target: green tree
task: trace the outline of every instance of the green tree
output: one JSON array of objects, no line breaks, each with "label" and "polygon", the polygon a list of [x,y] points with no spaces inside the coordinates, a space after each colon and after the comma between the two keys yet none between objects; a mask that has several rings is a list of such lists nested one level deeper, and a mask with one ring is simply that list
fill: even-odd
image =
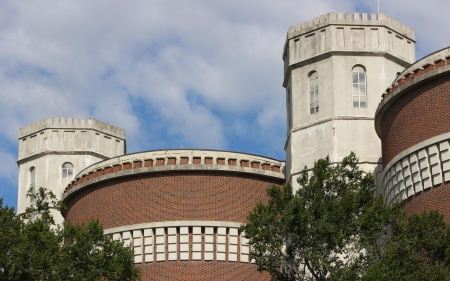
[{"label": "green tree", "polygon": [[241,229],[250,240],[251,250],[250,257],[255,260],[259,270],[269,272],[274,280],[357,280],[365,271],[369,265],[369,257],[379,256],[377,243],[386,233],[386,225],[393,220],[394,214],[398,212],[398,206],[391,208],[385,205],[381,197],[374,197],[375,186],[373,176],[360,170],[356,156],[352,153],[340,163],[333,166],[328,158],[318,160],[310,171],[305,168],[298,180],[300,188],[294,193],[290,185],[270,187],[267,192],[270,201],[266,204],[258,203]]},{"label": "green tree", "polygon": [[0,210],[0,280],[58,280],[54,273],[57,265],[57,260],[61,239],[57,234],[59,229],[50,227],[55,223],[49,209],[53,207],[59,208],[60,204],[55,199],[55,195],[47,193],[44,189],[40,189],[36,194],[28,192],[33,202],[23,215],[15,216],[14,209],[3,206],[1,198]]},{"label": "green tree", "polygon": [[133,265],[134,255],[130,248],[124,248],[123,243],[112,240],[111,237],[104,235],[102,227],[97,220],[92,220],[86,225],[74,225],[66,223],[65,228],[62,234],[64,242],[62,248],[60,264],[61,280],[137,280],[139,276],[139,271]]},{"label": "green tree", "polygon": [[137,280],[139,276],[139,269],[133,266],[133,254],[130,247],[124,248],[123,243],[112,240],[110,236],[103,235],[103,230],[98,221],[94,220],[85,225],[72,225],[68,222],[63,228],[55,226],[51,210],[53,209],[58,211],[63,207],[53,193],[41,188],[35,193],[29,192],[31,204],[25,213],[19,216],[14,214],[14,209],[3,205],[3,201],[0,197],[0,281],[7,280]]},{"label": "green tree", "polygon": [[371,265],[361,280],[368,281],[374,280],[405,281],[411,281],[422,280],[435,281],[450,280],[450,225],[443,220],[443,216],[436,210],[428,212],[424,212],[420,214],[414,214],[407,218],[403,215],[398,217],[393,223],[394,234],[381,249],[381,257],[374,259]]}]

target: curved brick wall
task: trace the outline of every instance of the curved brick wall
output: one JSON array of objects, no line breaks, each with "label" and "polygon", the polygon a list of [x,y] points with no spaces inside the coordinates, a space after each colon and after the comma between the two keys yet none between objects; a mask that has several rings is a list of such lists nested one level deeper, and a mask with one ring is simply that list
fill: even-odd
[{"label": "curved brick wall", "polygon": [[262,280],[270,280],[270,276],[266,273],[259,273],[254,265],[249,264],[245,264],[225,262],[219,262],[185,261],[187,262],[178,261],[176,262],[165,262],[154,264],[143,264],[140,266],[142,271],[142,280],[176,280],[180,281],[195,280],[209,281],[214,280],[253,280],[257,281]]},{"label": "curved brick wall", "polygon": [[444,219],[448,222],[450,222],[450,183],[446,183],[430,189],[416,195],[405,201],[404,207],[403,208],[408,215],[413,214],[417,214],[425,210],[430,210],[437,209],[444,215]]},{"label": "curved brick wall", "polygon": [[86,222],[93,218],[98,218],[105,229],[128,225],[151,222],[190,220],[225,221],[244,222],[249,212],[258,201],[266,201],[265,189],[274,184],[282,184],[283,180],[244,174],[221,172],[187,172],[180,171],[172,173],[152,173],[108,180],[84,188],[65,201],[67,209],[63,214],[65,218],[73,223]]},{"label": "curved brick wall", "polygon": [[387,204],[400,200],[404,202],[404,209],[407,214],[419,213],[425,210],[438,209],[444,216],[446,220],[450,221],[450,111],[450,59],[448,55],[450,47],[436,52],[416,62],[399,75],[384,94],[375,116],[375,127],[382,142],[382,153],[383,171],[382,180],[383,194]]},{"label": "curved brick wall", "polygon": [[404,150],[418,143],[433,137],[450,131],[450,95],[450,73],[436,79],[426,82],[400,97],[390,105],[384,114],[381,123],[381,132],[382,148],[383,166],[385,166],[398,154]]},{"label": "curved brick wall", "polygon": [[81,223],[98,218],[107,233],[112,235],[113,239],[123,241],[125,245],[132,245],[135,265],[142,268],[142,280],[270,280],[270,275],[257,272],[257,268],[249,259],[249,249],[248,241],[238,229],[241,222],[245,222],[248,214],[258,201],[267,202],[266,189],[273,184],[280,185],[284,183],[284,176],[282,172],[283,162],[258,156],[227,152],[179,150],[181,151],[156,151],[118,157],[98,163],[83,170],[67,188],[63,200],[67,207],[62,216],[73,223]]}]

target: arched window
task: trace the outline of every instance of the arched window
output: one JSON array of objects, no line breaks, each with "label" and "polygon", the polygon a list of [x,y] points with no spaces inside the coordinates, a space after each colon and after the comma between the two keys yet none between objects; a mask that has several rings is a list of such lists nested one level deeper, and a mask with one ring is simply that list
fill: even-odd
[{"label": "arched window", "polygon": [[319,109],[318,88],[318,73],[316,72],[312,72],[309,77],[309,82],[310,102],[310,114],[318,113]]},{"label": "arched window", "polygon": [[366,80],[366,73],[364,68],[360,66],[355,66],[352,70],[352,91],[353,103],[353,107],[366,107],[367,105],[367,101]]},{"label": "arched window", "polygon": [[[35,167],[31,167],[30,170],[30,185],[29,189],[34,195],[36,188],[35,190],[36,175],[36,171]],[[34,201],[34,199],[33,198],[29,198],[29,201],[30,203]]]},{"label": "arched window", "polygon": [[71,163],[67,162],[62,165],[62,173],[61,184],[61,188],[64,189],[73,179],[73,166]]}]

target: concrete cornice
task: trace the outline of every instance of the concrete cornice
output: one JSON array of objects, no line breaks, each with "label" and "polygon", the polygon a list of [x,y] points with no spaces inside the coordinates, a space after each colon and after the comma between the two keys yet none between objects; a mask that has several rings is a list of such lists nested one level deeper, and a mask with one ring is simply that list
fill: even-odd
[{"label": "concrete cornice", "polygon": [[353,116],[340,115],[336,116],[331,116],[327,117],[299,126],[293,127],[288,134],[284,147],[285,151],[288,143],[292,133],[298,131],[312,127],[321,124],[337,120],[341,120],[366,121],[371,121],[375,119],[373,117],[361,116]]},{"label": "concrete cornice", "polygon": [[189,172],[226,172],[233,173],[250,174],[283,180],[285,179],[284,173],[246,167],[222,165],[202,164],[188,164],[184,165],[177,165],[157,166],[145,167],[134,169],[123,170],[102,175],[89,179],[74,186],[67,190],[62,196],[62,201],[66,203],[75,194],[87,187],[97,183],[107,181],[113,179],[153,173]]},{"label": "concrete cornice", "polygon": [[45,151],[35,154],[29,156],[18,160],[17,162],[18,166],[24,163],[43,157],[53,155],[89,155],[105,160],[111,158],[107,156],[96,152],[90,151],[79,151],[73,150],[75,151]]},{"label": "concrete cornice", "polygon": [[392,104],[399,98],[408,93],[412,90],[427,82],[438,78],[444,75],[450,74],[450,64],[437,68],[425,73],[419,75],[413,78],[398,86],[391,92],[382,99],[376,111],[375,116],[375,129],[379,137],[381,138],[381,122],[385,113]]},{"label": "concrete cornice", "polygon": [[395,56],[388,52],[371,51],[339,50],[334,50],[332,51],[328,51],[307,59],[291,64],[287,68],[284,75],[283,87],[287,87],[289,80],[291,76],[291,71],[298,68],[330,58],[333,56],[350,56],[354,57],[358,56],[383,57],[400,65],[404,67],[408,67],[412,64],[396,56]]}]

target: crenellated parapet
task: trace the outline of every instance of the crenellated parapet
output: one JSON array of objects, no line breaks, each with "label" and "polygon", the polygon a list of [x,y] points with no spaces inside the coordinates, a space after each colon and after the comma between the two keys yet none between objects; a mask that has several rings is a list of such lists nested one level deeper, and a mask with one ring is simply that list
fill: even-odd
[{"label": "crenellated parapet", "polygon": [[305,22],[290,27],[288,33],[288,39],[308,32],[314,29],[322,27],[329,24],[348,25],[365,25],[372,26],[383,25],[411,39],[415,39],[414,30],[409,27],[390,17],[383,14],[371,13],[338,13],[331,12],[324,15],[320,16]]},{"label": "crenellated parapet", "polygon": [[65,189],[64,199],[81,188],[94,182],[103,181],[108,179],[133,175],[140,173],[174,172],[181,171],[214,171],[247,173],[284,179],[284,170],[285,162],[266,157],[244,153],[213,150],[162,150],[145,152],[125,155],[109,159],[92,165],[81,171]]},{"label": "crenellated parapet", "polygon": [[[285,65],[285,73],[309,63],[329,57],[333,55],[352,56],[363,56],[368,54],[382,56],[401,64],[406,67],[415,60],[415,37],[413,29],[383,14],[351,13],[334,13],[332,12],[294,26],[291,26],[288,31],[283,53],[283,58]],[[288,80],[284,80],[284,86],[286,87]]]},{"label": "crenellated parapet", "polygon": [[41,131],[47,129],[84,129],[88,128],[92,129],[112,135],[121,138],[125,138],[125,130],[115,126],[110,125],[104,122],[91,118],[47,118],[42,120],[28,125],[20,128],[19,139],[23,138]]},{"label": "crenellated parapet", "polygon": [[37,122],[20,128],[19,139],[19,163],[25,161],[30,157],[40,157],[47,154],[74,153],[88,152],[94,154],[98,157],[103,159],[126,153],[125,140],[125,130],[91,118],[47,118]]}]

